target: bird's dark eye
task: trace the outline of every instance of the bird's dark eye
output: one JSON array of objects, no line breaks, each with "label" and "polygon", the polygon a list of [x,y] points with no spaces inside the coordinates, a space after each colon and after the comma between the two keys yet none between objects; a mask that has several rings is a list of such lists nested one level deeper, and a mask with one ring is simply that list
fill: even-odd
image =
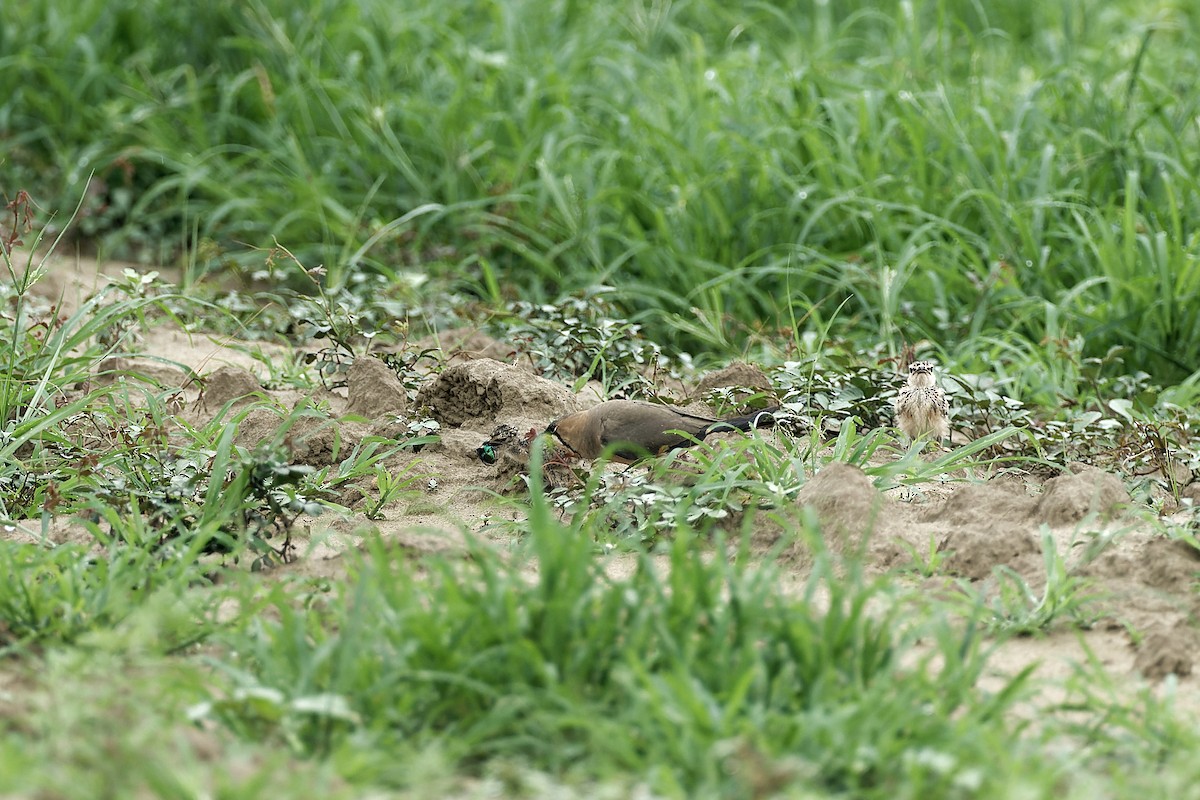
[{"label": "bird's dark eye", "polygon": [[491,465],[495,463],[497,459],[495,448],[489,444],[485,444],[476,449],[476,451],[478,456],[483,463],[487,465]]}]

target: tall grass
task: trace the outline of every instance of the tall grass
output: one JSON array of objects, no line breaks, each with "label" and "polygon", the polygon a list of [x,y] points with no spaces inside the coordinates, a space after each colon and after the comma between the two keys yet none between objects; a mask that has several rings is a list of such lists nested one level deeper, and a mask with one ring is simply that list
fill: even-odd
[{"label": "tall grass", "polygon": [[1036,344],[1047,336],[1043,306],[1058,308],[1068,335],[1084,335],[1092,356],[1120,344],[1156,372],[1175,380],[1198,369],[1195,260],[1197,93],[1183,78],[1197,65],[1195,22],[1184,10],[1125,2],[1062,6],[1025,0],[999,8],[948,0],[893,5],[678,2],[349,3],[330,0],[307,12],[274,0],[209,4],[180,15],[177,4],[33,1],[0,11],[0,134],[8,144],[0,186],[28,183],[50,207],[76,195],[89,173],[101,178],[83,223],[108,248],[137,241],[151,259],[181,245],[204,249],[210,268],[253,257],[240,243],[283,242],[307,264],[325,263],[336,279],[356,269],[420,269],[488,295],[489,268],[528,300],[606,281],[618,287],[627,312],[645,317],[650,335],[671,346],[739,349],[748,332],[804,318],[813,303],[849,301],[841,328],[892,341],[932,338],[953,354],[959,342],[984,333]]}]

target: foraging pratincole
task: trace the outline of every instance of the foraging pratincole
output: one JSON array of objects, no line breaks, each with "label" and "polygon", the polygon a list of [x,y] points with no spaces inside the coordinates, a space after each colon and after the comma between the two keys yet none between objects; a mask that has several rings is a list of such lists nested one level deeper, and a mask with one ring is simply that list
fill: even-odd
[{"label": "foraging pratincole", "polygon": [[598,458],[611,446],[610,452],[614,460],[631,463],[647,456],[659,455],[670,450],[691,446],[712,433],[735,430],[744,431],[774,425],[777,407],[726,419],[714,419],[643,401],[625,400],[610,400],[584,411],[571,414],[551,422],[546,431],[579,456],[590,460]]},{"label": "foraging pratincole", "polygon": [[894,400],[896,424],[906,434],[913,439],[931,437],[941,441],[949,435],[949,404],[944,391],[936,385],[933,373],[934,364],[927,361],[915,361],[909,365],[908,381]]}]

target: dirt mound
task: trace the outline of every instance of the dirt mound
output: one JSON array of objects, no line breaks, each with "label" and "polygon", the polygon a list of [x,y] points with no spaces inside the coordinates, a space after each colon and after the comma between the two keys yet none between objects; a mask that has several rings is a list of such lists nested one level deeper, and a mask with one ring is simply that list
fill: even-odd
[{"label": "dirt mound", "polygon": [[1200,552],[1186,542],[1169,540],[1164,538],[1155,538],[1146,542],[1142,552],[1141,563],[1142,567],[1136,574],[1149,586],[1166,591],[1184,592],[1192,590],[1200,575]]},{"label": "dirt mound", "polygon": [[1137,646],[1137,654],[1133,668],[1144,677],[1153,680],[1158,680],[1172,674],[1182,677],[1192,674],[1194,663],[1194,655],[1200,647],[1200,634],[1190,624],[1181,622],[1171,626],[1156,625],[1148,632]]},{"label": "dirt mound", "polygon": [[1047,480],[1037,504],[1037,519],[1051,526],[1073,525],[1094,514],[1107,519],[1132,502],[1130,496],[1119,478],[1112,474],[1093,467],[1082,467],[1079,472],[1060,476]]},{"label": "dirt mound", "polygon": [[[835,553],[863,553],[869,568],[879,571],[890,569],[904,553],[899,537],[895,536],[890,522],[897,512],[896,504],[876,488],[871,480],[859,467],[841,462],[832,462],[822,467],[803,487],[797,495],[796,503],[811,509],[819,520],[824,545]],[[810,561],[808,546],[803,542],[798,542],[789,549],[788,558],[799,563]],[[779,534],[774,532],[773,537],[777,541]]]},{"label": "dirt mound", "polygon": [[204,380],[204,388],[199,399],[199,406],[214,412],[218,411],[231,401],[236,401],[235,406],[254,401],[254,395],[263,393],[263,388],[255,376],[248,371],[234,366],[222,366],[206,376]]},{"label": "dirt mound", "polygon": [[1117,531],[1111,544],[1093,560],[1081,567],[1080,573],[1122,597],[1127,609],[1135,609],[1157,615],[1181,613],[1189,613],[1195,586],[1200,580],[1200,551],[1184,541],[1172,540],[1158,533],[1137,529]]},{"label": "dirt mound", "polygon": [[294,462],[317,467],[331,466],[345,459],[367,434],[370,428],[365,424],[340,421],[325,417],[305,415],[295,419],[286,433],[285,441]]},{"label": "dirt mound", "polygon": [[878,522],[887,499],[877,490],[869,477],[858,467],[840,462],[833,462],[820,469],[803,487],[796,497],[799,504],[812,507],[823,527],[839,537],[859,537],[871,531]]},{"label": "dirt mound", "polygon": [[927,552],[930,535],[937,539],[936,552],[944,553],[948,570],[951,574],[975,581],[986,579],[998,565],[1007,566],[1023,574],[1035,572],[1040,561],[1041,545],[1029,526],[1038,502],[1017,488],[1002,483],[992,484],[964,485],[953,490],[940,504],[914,512],[917,520],[924,523],[920,529],[928,531],[924,543],[909,542],[919,552]]},{"label": "dirt mound", "polygon": [[924,520],[950,526],[966,526],[990,528],[998,528],[1027,523],[1034,512],[1038,500],[1004,484],[971,484],[958,487],[939,504],[919,514]]},{"label": "dirt mound", "polygon": [[377,420],[386,415],[403,415],[407,412],[408,399],[406,389],[394,371],[377,358],[363,357],[356,359],[347,373],[348,397],[346,413]]},{"label": "dirt mound", "polygon": [[447,363],[485,358],[504,362],[512,358],[516,352],[513,346],[499,341],[473,328],[455,328],[420,340],[416,344],[417,350],[440,350],[445,354]]},{"label": "dirt mound", "polygon": [[946,566],[949,573],[975,581],[984,580],[991,576],[997,566],[1007,566],[1035,585],[1041,583],[1042,548],[1038,538],[1027,529],[999,525],[982,527],[968,527],[952,530],[938,543],[938,550],[946,553]]},{"label": "dirt mound", "polygon": [[986,580],[1001,565],[1014,570],[1035,585],[1044,580],[1041,539],[1037,532],[1038,499],[1029,495],[1020,484],[964,484],[947,490],[943,497],[928,503],[899,503],[878,491],[869,477],[858,467],[836,462],[826,465],[804,485],[796,501],[813,509],[821,523],[827,545],[839,552],[864,545],[868,568],[879,573],[933,553],[942,554],[947,574],[975,581]]},{"label": "dirt mound", "polygon": [[770,391],[772,387],[770,380],[761,368],[744,362],[734,362],[724,368],[706,374],[697,382],[695,394],[700,395],[715,389],[728,388],[751,390],[736,392],[735,396],[739,401],[755,391]]},{"label": "dirt mound", "polygon": [[428,407],[434,419],[445,426],[473,428],[487,432],[498,422],[506,422],[520,428],[530,425],[544,427],[553,419],[581,409],[574,395],[564,386],[531,374],[524,370],[489,359],[479,359],[450,366],[417,393],[417,403]]}]

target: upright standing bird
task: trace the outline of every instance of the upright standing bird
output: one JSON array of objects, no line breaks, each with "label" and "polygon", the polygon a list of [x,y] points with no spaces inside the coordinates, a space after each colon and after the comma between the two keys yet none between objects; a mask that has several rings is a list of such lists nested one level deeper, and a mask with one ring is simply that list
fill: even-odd
[{"label": "upright standing bird", "polygon": [[722,420],[696,415],[653,403],[629,400],[610,400],[584,411],[568,415],[551,422],[546,431],[579,456],[590,460],[598,458],[612,445],[610,452],[614,460],[631,463],[648,455],[658,455],[673,449],[691,446],[714,432],[738,430],[745,431],[759,427],[769,427],[774,424],[777,407]]},{"label": "upright standing bird", "polygon": [[912,439],[931,437],[941,441],[949,435],[949,405],[944,391],[936,385],[933,373],[934,364],[927,361],[915,361],[909,365],[909,373],[906,386],[902,388],[894,401],[895,414],[897,426]]}]

